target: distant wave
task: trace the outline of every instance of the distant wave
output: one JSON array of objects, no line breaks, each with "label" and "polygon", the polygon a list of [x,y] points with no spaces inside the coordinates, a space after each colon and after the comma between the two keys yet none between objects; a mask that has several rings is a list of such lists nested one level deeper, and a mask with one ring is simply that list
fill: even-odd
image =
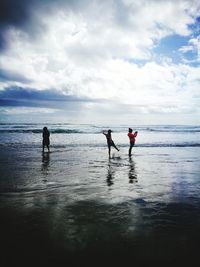
[{"label": "distant wave", "polygon": [[83,133],[85,132],[75,129],[55,129],[50,131],[52,132],[50,133],[64,133],[68,134],[73,133]]},{"label": "distant wave", "polygon": [[159,143],[161,144],[151,143],[153,144],[149,143],[151,144],[140,144],[136,146],[141,147],[200,147],[200,143],[176,143],[172,144],[166,143],[168,144],[161,143],[163,144]]},{"label": "distant wave", "polygon": [[[42,129],[18,129],[14,128],[16,129],[0,129],[0,133],[36,133],[34,134],[42,133]],[[54,129],[50,131],[50,133],[55,134],[64,134],[79,133],[83,133],[85,132],[75,129]]]},{"label": "distant wave", "polygon": [[[86,124],[76,124],[59,123],[55,124],[48,124],[47,126],[52,134],[66,134],[79,133],[86,134],[84,133],[93,134],[101,133],[103,130],[111,128],[114,133],[127,133],[129,126],[124,125],[114,126],[109,126]],[[140,132],[153,133],[161,133],[187,134],[200,133],[200,125],[195,126],[183,125],[136,125],[132,127],[134,131],[136,130]],[[8,123],[0,123],[0,133],[33,133],[37,134],[42,132],[43,125],[39,123],[37,124],[32,124],[24,123],[22,124],[18,123],[14,124]]]},{"label": "distant wave", "polygon": [[[147,148],[179,148],[196,147],[200,147],[200,143],[192,143],[187,142],[189,143],[149,143],[139,144],[135,145],[134,149]],[[17,142],[5,142],[1,143],[0,141],[0,147],[7,147],[8,145],[13,148],[17,148],[17,147],[29,149],[36,148],[41,148],[41,144],[39,143],[32,144],[20,142],[19,141]],[[88,143],[80,143],[79,142],[78,147],[91,148],[107,148],[107,144],[105,143],[98,143],[94,144]],[[63,144],[61,145],[57,144],[53,144],[51,145],[52,149],[52,151],[55,149],[60,149],[58,150],[63,151],[66,149],[77,147],[77,144],[71,143],[67,144]],[[121,148],[126,148],[126,150],[129,146],[128,142],[127,144],[123,144],[117,145]]]},{"label": "distant wave", "polygon": [[[75,133],[84,134],[95,134],[102,133],[102,130],[97,131],[90,129],[85,130],[73,129],[51,129],[50,132],[52,134],[71,134]],[[181,133],[185,134],[189,133],[193,134],[196,133],[200,133],[200,129],[187,129],[183,130],[179,129],[180,130],[174,129],[165,130],[163,129],[136,129],[139,131],[159,133]],[[40,134],[42,133],[42,129],[24,129],[27,127],[13,127],[15,128],[5,129],[0,129],[0,133],[29,133]],[[114,133],[126,133],[126,131],[122,130],[113,130]]]},{"label": "distant wave", "polygon": [[161,132],[165,133],[163,132],[171,133],[169,132],[176,133],[191,133],[200,132],[200,128],[199,127],[197,128],[184,128],[186,129],[177,128],[179,129],[175,128],[170,128],[172,129],[168,128],[167,129],[165,128],[159,128],[161,129],[157,128],[159,129],[155,128],[147,128],[146,131],[155,132]]}]

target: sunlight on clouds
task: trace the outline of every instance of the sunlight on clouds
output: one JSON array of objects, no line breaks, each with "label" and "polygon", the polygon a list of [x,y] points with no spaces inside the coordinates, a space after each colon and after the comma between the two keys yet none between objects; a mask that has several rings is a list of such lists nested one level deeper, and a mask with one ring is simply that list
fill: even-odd
[{"label": "sunlight on clouds", "polygon": [[1,108],[0,110],[0,114],[12,115],[27,114],[52,114],[56,112],[57,110],[58,109],[41,108],[35,108],[23,107],[17,108],[19,107],[10,107],[8,108]]}]

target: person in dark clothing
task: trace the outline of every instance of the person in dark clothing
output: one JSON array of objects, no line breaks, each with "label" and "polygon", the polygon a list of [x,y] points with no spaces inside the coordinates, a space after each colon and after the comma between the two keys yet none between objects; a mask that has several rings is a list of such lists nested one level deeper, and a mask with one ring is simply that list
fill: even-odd
[{"label": "person in dark clothing", "polygon": [[110,156],[111,150],[111,146],[113,146],[118,152],[119,150],[116,146],[113,140],[112,139],[111,132],[113,132],[109,129],[108,131],[103,131],[103,133],[106,137],[107,141],[108,149],[109,158]]},{"label": "person in dark clothing", "polygon": [[46,145],[47,148],[49,153],[50,151],[50,147],[49,149],[50,142],[50,138],[49,140],[50,134],[50,133],[47,128],[48,127],[44,127],[43,130],[43,153]]},{"label": "person in dark clothing", "polygon": [[135,144],[135,139],[138,133],[136,130],[133,134],[132,132],[134,131],[130,128],[129,129],[128,136],[130,140],[129,155],[130,157],[131,155],[132,148]]}]

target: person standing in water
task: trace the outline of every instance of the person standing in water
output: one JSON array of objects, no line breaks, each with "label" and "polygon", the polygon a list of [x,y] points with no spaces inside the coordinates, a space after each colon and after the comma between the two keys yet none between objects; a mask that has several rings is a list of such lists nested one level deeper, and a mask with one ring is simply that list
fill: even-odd
[{"label": "person standing in water", "polygon": [[108,131],[103,131],[103,134],[106,136],[108,148],[109,159],[110,158],[111,148],[112,145],[118,152],[119,150],[116,146],[112,139],[111,132],[113,132],[109,129]]},{"label": "person standing in water", "polygon": [[49,136],[50,138],[50,133],[47,128],[48,127],[44,127],[43,130],[43,153],[46,145],[47,148],[49,153],[50,152],[49,145],[50,145],[50,141]]},{"label": "person standing in water", "polygon": [[136,130],[133,134],[132,132],[134,131],[130,128],[129,129],[128,136],[130,140],[129,155],[130,156],[131,156],[131,152],[133,147],[135,144],[135,139],[138,133]]}]

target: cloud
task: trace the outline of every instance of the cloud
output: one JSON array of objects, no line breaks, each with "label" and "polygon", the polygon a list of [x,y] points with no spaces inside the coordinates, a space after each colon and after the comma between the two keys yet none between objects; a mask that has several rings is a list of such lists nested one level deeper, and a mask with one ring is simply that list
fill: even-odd
[{"label": "cloud", "polygon": [[14,81],[19,82],[26,83],[30,82],[29,79],[28,79],[22,74],[18,72],[17,73],[10,71],[4,70],[0,70],[0,81]]},{"label": "cloud", "polygon": [[196,61],[200,61],[200,37],[198,36],[199,37],[192,38],[188,41],[188,45],[181,47],[179,50],[184,53],[193,52],[195,55],[196,53]]},{"label": "cloud", "polygon": [[20,109],[12,107],[13,108],[2,108],[0,109],[0,113],[4,115],[21,115],[23,114],[28,115],[32,114],[30,115],[39,114],[51,114],[55,113],[56,109],[40,108],[35,108],[37,107],[32,108],[28,107],[21,107]]},{"label": "cloud", "polygon": [[66,108],[66,103],[72,102],[71,103],[71,104],[77,102],[89,102],[94,101],[87,98],[79,98],[74,96],[66,95],[61,94],[59,91],[53,90],[46,90],[40,91],[33,89],[26,89],[18,87],[14,87],[16,88],[6,88],[6,90],[4,90],[0,91],[0,105],[10,107],[14,106],[31,107],[49,107],[54,109],[56,108],[61,109]]}]

